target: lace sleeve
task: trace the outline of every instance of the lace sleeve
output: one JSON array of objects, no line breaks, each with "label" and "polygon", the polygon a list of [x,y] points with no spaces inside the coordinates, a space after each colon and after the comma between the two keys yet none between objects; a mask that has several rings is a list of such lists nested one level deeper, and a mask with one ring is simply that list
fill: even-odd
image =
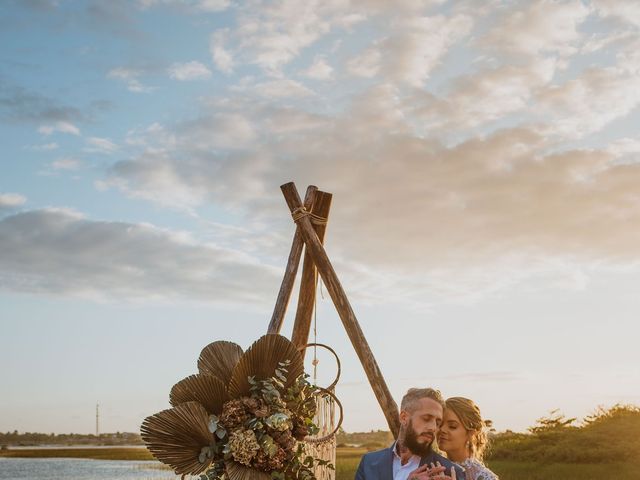
[{"label": "lace sleeve", "polygon": [[465,474],[466,480],[499,480],[498,476],[496,475],[483,464],[476,460],[468,459],[461,463],[461,465],[465,470]]}]

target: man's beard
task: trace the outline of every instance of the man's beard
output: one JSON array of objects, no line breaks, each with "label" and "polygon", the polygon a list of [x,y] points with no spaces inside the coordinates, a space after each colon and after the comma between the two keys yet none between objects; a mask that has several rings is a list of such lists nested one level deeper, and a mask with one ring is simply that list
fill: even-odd
[{"label": "man's beard", "polygon": [[428,443],[420,443],[418,440],[418,435],[413,428],[412,421],[410,420],[405,430],[404,441],[404,446],[410,450],[413,454],[422,457],[424,457],[431,453],[433,440]]}]

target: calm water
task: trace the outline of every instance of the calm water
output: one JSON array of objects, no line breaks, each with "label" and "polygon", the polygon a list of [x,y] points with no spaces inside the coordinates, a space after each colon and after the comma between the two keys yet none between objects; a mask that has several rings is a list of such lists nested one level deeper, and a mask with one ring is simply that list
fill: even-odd
[{"label": "calm water", "polygon": [[11,458],[0,458],[0,480],[7,480],[130,480],[175,480],[180,478],[174,475],[172,471],[157,469],[158,463],[150,461],[128,461],[55,458],[39,459]]}]

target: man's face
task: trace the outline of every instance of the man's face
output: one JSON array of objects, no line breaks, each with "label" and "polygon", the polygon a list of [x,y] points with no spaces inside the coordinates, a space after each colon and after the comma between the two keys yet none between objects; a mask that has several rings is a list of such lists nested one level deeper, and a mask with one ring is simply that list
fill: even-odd
[{"label": "man's face", "polygon": [[400,417],[404,433],[404,445],[414,454],[422,457],[428,454],[431,449],[431,445],[435,438],[442,421],[443,415],[443,410],[441,405],[436,401],[429,398],[423,398],[418,401],[415,409],[411,412],[402,410]]}]

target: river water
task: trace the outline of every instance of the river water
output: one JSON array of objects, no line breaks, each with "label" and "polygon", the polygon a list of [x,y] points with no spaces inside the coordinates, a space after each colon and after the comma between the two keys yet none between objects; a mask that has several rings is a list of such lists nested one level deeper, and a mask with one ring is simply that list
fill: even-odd
[{"label": "river water", "polygon": [[0,480],[135,480],[173,480],[180,479],[172,471],[159,469],[159,462],[149,461],[134,461],[102,460],[63,458],[0,458]]}]

